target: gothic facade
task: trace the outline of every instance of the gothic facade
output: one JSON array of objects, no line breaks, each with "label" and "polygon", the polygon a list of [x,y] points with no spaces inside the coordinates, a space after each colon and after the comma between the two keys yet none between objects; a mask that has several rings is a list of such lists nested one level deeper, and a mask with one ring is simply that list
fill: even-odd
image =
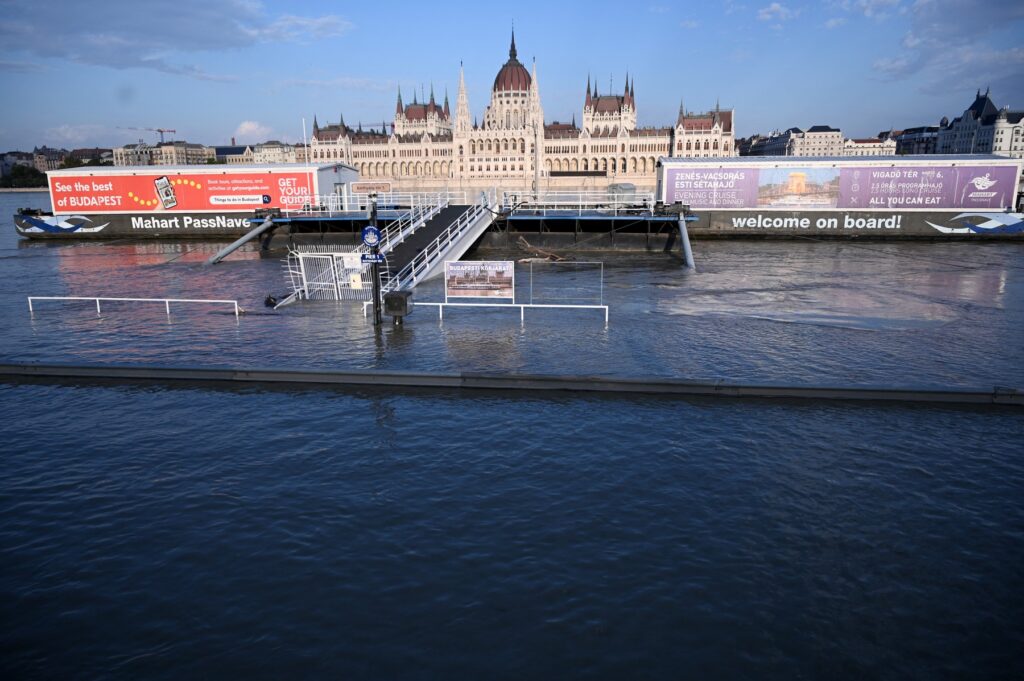
[{"label": "gothic facade", "polygon": [[734,111],[717,108],[710,112],[693,114],[681,107],[675,125],[663,127],[638,127],[635,82],[628,78],[621,94],[600,94],[588,79],[581,124],[545,122],[535,61],[529,71],[519,60],[513,33],[508,59],[495,76],[489,103],[481,121],[472,120],[464,76],[460,67],[459,88],[453,116],[446,93],[443,104],[437,104],[432,87],[428,101],[404,104],[400,91],[392,123],[382,122],[380,129],[349,128],[341,117],[337,124],[321,126],[315,117],[309,151],[312,163],[346,162],[358,168],[362,178],[390,180],[396,189],[421,189],[433,187],[472,188],[490,187],[555,189],[588,187],[598,189],[613,183],[633,183],[640,188],[653,188],[656,182],[655,165],[660,156],[714,157],[735,156]]}]

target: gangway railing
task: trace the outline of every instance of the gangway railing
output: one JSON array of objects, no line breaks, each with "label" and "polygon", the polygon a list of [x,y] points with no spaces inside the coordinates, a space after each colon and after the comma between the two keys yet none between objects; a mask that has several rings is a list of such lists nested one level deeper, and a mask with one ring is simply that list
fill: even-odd
[{"label": "gangway railing", "polygon": [[300,204],[282,208],[281,216],[312,215],[331,217],[369,211],[375,196],[379,210],[394,210],[403,211],[418,205],[423,205],[441,197],[448,203],[468,203],[467,193],[463,191],[440,190],[431,192],[389,192],[372,194],[352,194],[346,195],[333,193],[308,197]]},{"label": "gangway railing", "polygon": [[[318,245],[298,246],[291,250],[285,260],[286,274],[293,291],[274,305],[276,309],[301,298],[310,299],[365,300],[370,297],[370,286],[362,284],[370,265],[361,263],[352,264],[352,254],[361,256],[371,250],[361,244],[354,248],[332,245]],[[405,214],[382,230],[379,251],[387,257],[388,253],[438,213],[449,204],[449,193],[416,195],[416,204]],[[386,259],[382,270],[388,271]]]},{"label": "gangway railing", "polygon": [[192,299],[150,298],[116,297],[93,297],[71,296],[27,296],[30,315],[35,313],[33,301],[48,300],[77,301],[95,301],[97,315],[101,314],[101,301],[112,302],[159,302],[165,305],[166,314],[170,317],[170,303],[206,304],[221,304],[233,306],[235,317],[239,317],[241,310],[236,300]]},{"label": "gangway railing", "polygon": [[[448,195],[444,193],[430,195],[418,196],[417,203],[397,220],[386,226],[381,232],[381,240],[379,246],[379,251],[388,252],[451,203]],[[361,243],[356,251],[363,253],[369,253],[370,249]]]},{"label": "gangway railing", "polygon": [[504,211],[513,213],[520,212],[543,215],[580,215],[598,213],[615,215],[624,214],[632,215],[643,214],[654,214],[655,196],[653,192],[610,193],[605,191],[563,191],[534,193],[524,192],[504,192],[502,196],[502,207]]},{"label": "gangway railing", "polygon": [[495,214],[492,206],[497,207],[497,192],[493,189],[489,192],[481,192],[481,198],[437,236],[438,237],[414,256],[412,260],[397,273],[392,273],[386,268],[382,268],[381,279],[381,293],[413,287],[431,271],[441,257],[445,255],[452,244],[465,234],[468,229],[488,214]]},{"label": "gangway railing", "polygon": [[[469,198],[466,191],[460,190],[449,190],[445,189],[431,192],[379,192],[374,195],[379,209],[403,208],[422,203],[430,197],[443,196],[448,203],[461,204],[469,204]],[[353,193],[348,195],[348,210],[368,210],[372,202],[373,195],[366,193]]]}]

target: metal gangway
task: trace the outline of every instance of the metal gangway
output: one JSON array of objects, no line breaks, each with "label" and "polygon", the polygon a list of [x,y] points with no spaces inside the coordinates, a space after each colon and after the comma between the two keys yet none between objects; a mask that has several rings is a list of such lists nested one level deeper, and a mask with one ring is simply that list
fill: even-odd
[{"label": "metal gangway", "polygon": [[[370,252],[369,248],[361,244],[349,247],[338,245],[305,245],[295,246],[286,257],[284,265],[285,273],[292,290],[290,294],[275,304],[275,309],[301,298],[316,300],[369,300],[371,286],[366,275],[367,266],[362,263],[361,256]],[[382,229],[379,252],[385,256],[449,205],[450,195],[446,191],[430,195],[415,195],[412,208]]]},{"label": "metal gangway", "polygon": [[390,263],[381,270],[381,289],[383,294],[391,291],[413,289],[418,283],[443,275],[444,261],[458,261],[492,223],[500,208],[496,189],[489,192],[482,192],[477,202],[468,207],[457,219],[440,232],[436,238],[419,251],[406,263],[397,268],[392,268]]},{"label": "metal gangway", "polygon": [[[460,259],[491,224],[500,207],[497,189],[482,193],[475,203],[463,206],[448,204],[448,194],[440,194],[429,211],[423,210],[417,218],[398,222],[383,231],[379,251],[386,258],[380,267],[382,292],[413,288],[419,283],[443,273],[444,261]],[[366,301],[372,298],[372,284],[369,265],[362,262],[362,255],[369,251],[365,246],[349,247],[334,245],[299,246],[289,254],[284,267],[292,292],[275,304],[275,309],[299,299],[318,300],[347,300]],[[436,236],[421,247],[415,244],[415,252],[402,258],[395,256],[395,249],[433,218],[443,219],[442,208],[461,209],[453,221],[440,228]]]},{"label": "metal gangway", "polygon": [[[375,195],[369,194],[344,195],[339,193],[313,197],[301,206],[273,210],[259,217],[261,222],[244,235],[209,258],[207,264],[217,264],[243,245],[279,225],[294,222],[343,219],[362,216],[371,209]],[[382,215],[397,216],[398,232],[402,238],[428,220],[438,210],[454,202],[465,202],[465,192],[441,191],[435,192],[384,193],[377,206]],[[391,241],[393,232],[387,236]]]}]

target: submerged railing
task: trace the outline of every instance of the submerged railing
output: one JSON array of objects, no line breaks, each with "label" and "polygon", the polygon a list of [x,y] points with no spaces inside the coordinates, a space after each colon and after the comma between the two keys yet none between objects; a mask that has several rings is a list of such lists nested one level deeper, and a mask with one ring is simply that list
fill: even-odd
[{"label": "submerged railing", "polygon": [[101,301],[112,302],[160,302],[164,303],[167,315],[170,316],[170,303],[217,304],[232,305],[236,318],[240,316],[241,310],[236,300],[190,299],[150,298],[104,297],[60,296],[28,296],[28,305],[30,314],[34,313],[33,301],[48,300],[95,301],[97,315],[101,314]]}]

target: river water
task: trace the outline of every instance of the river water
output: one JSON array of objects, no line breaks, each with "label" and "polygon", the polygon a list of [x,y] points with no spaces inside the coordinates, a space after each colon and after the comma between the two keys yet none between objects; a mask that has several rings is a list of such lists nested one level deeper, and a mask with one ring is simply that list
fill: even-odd
[{"label": "river water", "polygon": [[[0,477],[0,665],[7,678],[249,677],[434,678],[851,678],[1020,677],[1024,632],[1024,417],[1016,410],[803,402],[685,400],[358,390],[225,389],[1,383],[3,467]],[[286,291],[280,260],[246,250],[211,268],[202,264],[222,243],[29,243],[18,239],[8,217],[17,206],[46,205],[46,194],[2,194],[0,198],[0,357],[5,361],[663,376],[817,385],[1024,386],[1024,245],[1010,244],[694,242],[698,273],[687,273],[671,258],[604,255],[603,281],[591,265],[516,267],[518,299],[609,304],[609,324],[594,310],[513,312],[507,310],[435,311],[420,307],[401,329],[374,331],[356,304],[303,303],[270,313],[261,300]],[[27,295],[231,298],[251,312],[238,320],[225,309],[149,307],[143,304],[109,305],[99,317],[90,303],[43,303],[29,316]],[[417,300],[440,300],[442,289],[431,283],[417,290]]]}]

